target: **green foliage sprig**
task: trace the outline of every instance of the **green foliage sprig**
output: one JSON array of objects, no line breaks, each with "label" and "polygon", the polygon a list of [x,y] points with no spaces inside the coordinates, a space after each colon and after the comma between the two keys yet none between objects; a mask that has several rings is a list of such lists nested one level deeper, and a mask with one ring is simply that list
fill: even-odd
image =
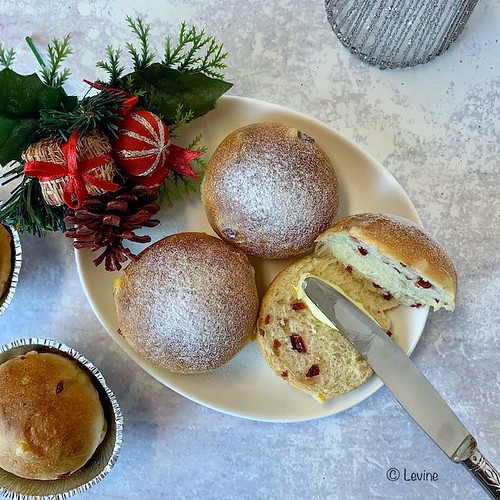
[{"label": "green foliage sprig", "polygon": [[26,41],[41,66],[41,70],[42,78],[45,84],[52,87],[61,87],[68,79],[71,73],[69,68],[61,68],[63,61],[74,52],[73,51],[70,46],[71,35],[67,35],[62,39],[53,38],[52,43],[47,45],[47,51],[48,63],[45,62],[34,45],[30,37],[26,37]]},{"label": "green foliage sprig", "polygon": [[39,126],[42,131],[49,133],[57,133],[66,141],[71,132],[77,129],[82,133],[90,131],[97,128],[105,132],[115,135],[119,127],[116,111],[122,107],[123,99],[123,95],[109,92],[98,92],[100,93],[81,99],[75,108],[69,111],[63,111],[52,109],[45,109],[40,111],[40,121]]},{"label": "green foliage sprig", "polygon": [[0,203],[0,221],[16,228],[19,232],[32,234],[39,236],[45,236],[48,231],[65,231],[64,214],[66,208],[48,205],[44,200],[41,190],[41,186],[37,179],[24,176],[22,164],[17,164],[1,177],[7,179],[2,184],[4,185],[20,179],[20,181],[12,191],[11,196],[7,203]]},{"label": "green foliage sprig", "polygon": [[12,48],[8,50],[4,49],[1,43],[0,44],[0,65],[5,69],[10,69],[11,65],[12,65],[15,58],[15,52]]},{"label": "green foliage sprig", "polygon": [[133,59],[134,67],[136,71],[145,69],[155,60],[155,53],[150,50],[149,39],[150,29],[150,25],[144,25],[140,18],[133,19],[128,15],[126,19],[129,26],[140,42],[140,51],[139,53],[132,43],[127,43],[126,47]]},{"label": "green foliage sprig", "polygon": [[165,56],[162,62],[165,66],[176,69],[183,72],[199,72],[217,79],[224,79],[224,74],[222,70],[226,68],[224,60],[227,56],[227,52],[223,52],[223,45],[217,43],[213,36],[206,36],[205,29],[198,32],[193,25],[188,31],[183,21],[176,45],[172,45],[172,40],[171,35],[167,37],[165,45]]},{"label": "green foliage sprig", "polygon": [[106,49],[106,53],[109,61],[100,61],[96,63],[96,66],[104,70],[108,73],[110,77],[109,82],[109,86],[113,87],[117,85],[125,70],[124,66],[120,64],[120,59],[122,51],[121,49],[115,49],[109,44]]}]

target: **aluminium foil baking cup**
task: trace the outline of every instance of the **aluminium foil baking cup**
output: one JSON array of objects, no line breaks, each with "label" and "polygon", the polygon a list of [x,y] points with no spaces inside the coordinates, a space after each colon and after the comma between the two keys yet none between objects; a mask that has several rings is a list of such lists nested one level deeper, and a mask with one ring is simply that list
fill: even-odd
[{"label": "aluminium foil baking cup", "polygon": [[12,250],[12,270],[9,288],[5,294],[0,299],[0,316],[3,314],[11,302],[13,298],[17,286],[22,260],[22,252],[20,240],[18,232],[12,226],[3,225],[12,236],[11,246]]},{"label": "aluminium foil baking cup", "polygon": [[38,338],[30,338],[17,340],[0,347],[0,364],[18,356],[33,351],[59,354],[77,362],[89,375],[99,393],[107,423],[107,433],[92,457],[83,467],[67,477],[56,480],[32,480],[19,477],[0,468],[0,494],[14,500],[39,500],[43,499],[62,500],[90,489],[105,477],[113,467],[118,457],[122,442],[123,426],[123,416],[115,396],[108,386],[100,371],[88,360],[82,355],[73,349],[54,340]]}]

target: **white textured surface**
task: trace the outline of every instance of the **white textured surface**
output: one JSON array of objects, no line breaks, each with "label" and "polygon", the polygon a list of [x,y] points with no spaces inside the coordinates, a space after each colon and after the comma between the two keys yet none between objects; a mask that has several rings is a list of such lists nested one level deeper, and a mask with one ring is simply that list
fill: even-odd
[{"label": "white textured surface", "polygon": [[[318,118],[358,142],[386,166],[408,193],[415,204],[426,228],[445,246],[458,268],[460,293],[457,310],[452,314],[442,311],[432,314],[413,358],[477,438],[485,455],[500,468],[500,370],[499,323],[500,163],[500,8],[495,0],[480,1],[463,34],[448,52],[426,65],[406,70],[381,71],[366,65],[345,50],[328,26],[322,1],[202,1],[81,1],[64,4],[55,0],[19,2],[0,0],[0,37],[4,47],[14,46],[19,55],[15,69],[31,73],[36,65],[22,39],[29,34],[38,45],[45,45],[51,38],[71,32],[76,53],[72,56],[73,80],[69,90],[83,92],[82,79],[98,76],[92,65],[103,56],[106,44],[123,45],[130,37],[123,17],[140,13],[152,25],[159,50],[165,33],[176,34],[181,20],[203,27],[225,44],[229,53],[227,79],[235,83],[231,93],[276,102]],[[480,497],[481,491],[462,467],[452,464],[411,421],[385,388],[353,410],[315,422],[282,425],[245,421],[210,411],[168,390],[132,364],[100,326],[86,302],[77,277],[71,245],[58,233],[44,240],[22,235],[24,259],[18,290],[8,311],[0,318],[0,343],[34,335],[57,339],[79,350],[100,368],[121,403],[125,420],[124,446],[119,461],[107,479],[81,498],[267,498],[314,498],[468,499]],[[388,481],[385,473],[390,466],[411,472],[431,471],[439,474],[437,482]]]}]

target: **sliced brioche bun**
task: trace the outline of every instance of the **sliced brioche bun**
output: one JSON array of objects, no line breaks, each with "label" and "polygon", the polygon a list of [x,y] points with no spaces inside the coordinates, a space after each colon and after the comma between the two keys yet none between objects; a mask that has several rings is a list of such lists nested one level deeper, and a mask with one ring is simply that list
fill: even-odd
[{"label": "sliced brioche bun", "polygon": [[136,352],[155,366],[175,373],[192,373],[203,372],[217,368],[231,359],[253,336],[258,307],[258,301],[254,270],[243,253],[217,238],[201,233],[177,233],[156,242],[139,254],[138,260],[129,264],[114,285],[114,291],[119,331]]},{"label": "sliced brioche bun", "polygon": [[27,479],[51,480],[64,477],[81,468],[92,456],[104,437],[107,426],[99,395],[90,378],[75,362],[57,354],[32,352],[12,359],[0,365],[0,467],[8,472]]},{"label": "sliced brioche bun", "polygon": [[429,306],[437,310],[442,307],[448,310],[455,309],[457,286],[457,277],[455,268],[451,260],[437,241],[419,226],[407,219],[393,215],[374,213],[363,213],[349,216],[339,221],[332,227],[320,235],[317,241],[316,252],[321,255],[325,253],[333,255],[346,266],[351,266],[354,272],[377,285],[379,293],[384,294],[390,293],[400,304],[415,307]]},{"label": "sliced brioche bun", "polygon": [[0,223],[0,300],[8,290],[11,279],[12,269],[12,247],[11,243],[12,239],[10,232]]},{"label": "sliced brioche bun", "polygon": [[201,197],[209,223],[220,237],[250,255],[271,259],[290,257],[304,252],[313,247],[315,238],[330,225],[337,211],[339,200],[336,174],[329,158],[313,139],[295,128],[275,123],[265,122],[246,126],[233,131],[218,145],[209,162],[201,187]]},{"label": "sliced brioche bun", "polygon": [[[303,302],[297,299],[297,288],[304,275],[315,275],[339,287],[346,295],[364,306],[365,310],[388,332],[391,323],[385,312],[398,304],[392,299],[387,299],[375,292],[371,283],[352,276],[348,270],[331,255],[325,253],[320,256],[315,254],[304,257],[283,270],[272,282],[263,299],[258,317],[257,340],[264,358],[275,373],[292,386],[309,394],[322,403],[331,397],[341,395],[356,388],[372,375],[372,370],[357,352],[339,332],[329,327],[317,319]],[[301,353],[299,343],[306,349]]]}]

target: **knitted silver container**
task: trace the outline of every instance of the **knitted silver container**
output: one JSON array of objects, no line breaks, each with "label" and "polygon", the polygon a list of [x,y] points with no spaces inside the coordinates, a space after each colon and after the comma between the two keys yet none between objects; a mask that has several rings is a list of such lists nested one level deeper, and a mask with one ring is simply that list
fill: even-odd
[{"label": "knitted silver container", "polygon": [[324,0],[327,16],[333,30],[343,44],[363,60],[382,69],[388,68],[407,67],[425,63],[442,53],[453,43],[463,30],[478,0]]}]

